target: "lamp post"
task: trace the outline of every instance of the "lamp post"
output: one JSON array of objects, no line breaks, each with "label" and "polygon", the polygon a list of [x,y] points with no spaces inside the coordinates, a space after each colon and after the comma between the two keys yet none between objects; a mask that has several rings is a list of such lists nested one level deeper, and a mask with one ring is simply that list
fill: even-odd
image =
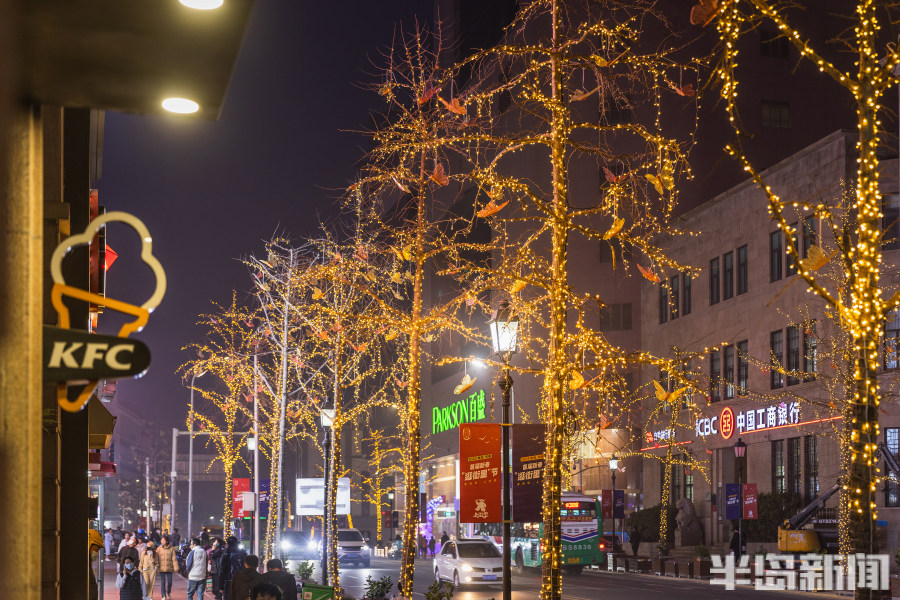
[{"label": "lamp post", "polygon": [[494,353],[498,354],[505,364],[498,383],[502,392],[502,428],[503,536],[503,600],[511,600],[511,554],[510,539],[511,535],[510,470],[511,393],[513,381],[509,373],[509,360],[517,350],[518,318],[513,314],[508,302],[503,299],[488,322]]},{"label": "lamp post", "polygon": [[190,389],[190,407],[189,430],[189,449],[188,472],[188,505],[187,532],[189,540],[192,535],[193,492],[193,451],[194,429],[193,420],[194,422],[194,387],[195,379],[204,375],[207,371],[200,371],[199,373],[195,370],[192,375]]},{"label": "lamp post", "polygon": [[739,437],[737,441],[733,446],[738,468],[739,500],[739,510],[738,541],[736,559],[742,555],[743,551],[742,519],[743,509],[742,469],[742,464],[746,449],[746,445]]},{"label": "lamp post", "polygon": [[[258,407],[258,385],[257,381],[258,365],[258,351],[254,351],[253,407],[253,423],[254,438],[248,437],[247,444],[248,449],[252,450],[254,454],[253,460],[254,486],[254,513],[252,531],[253,529],[253,552],[256,556],[260,556],[259,547],[260,533],[259,529],[260,525],[259,504],[260,506],[259,449],[259,434]],[[253,440],[251,449],[251,439]]]},{"label": "lamp post", "polygon": [[323,492],[324,496],[323,507],[322,552],[322,585],[328,585],[328,578],[329,544],[328,539],[330,519],[330,504],[328,495],[330,476],[331,450],[331,432],[335,411],[333,407],[327,406],[320,407],[320,414],[321,424],[324,430],[323,446],[324,456],[324,471]]},{"label": "lamp post", "polygon": [[618,469],[618,464],[619,460],[614,453],[608,462],[612,478],[612,506],[613,528],[613,543],[612,552],[616,553],[616,506],[615,495],[616,473]]}]

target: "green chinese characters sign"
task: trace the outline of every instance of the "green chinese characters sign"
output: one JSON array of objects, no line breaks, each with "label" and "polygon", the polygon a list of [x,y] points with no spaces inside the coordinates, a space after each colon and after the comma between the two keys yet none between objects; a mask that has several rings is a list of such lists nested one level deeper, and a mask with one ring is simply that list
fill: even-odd
[{"label": "green chinese characters sign", "polygon": [[485,390],[479,390],[466,398],[455,402],[448,406],[432,408],[432,433],[437,434],[457,427],[463,423],[472,422],[485,419]]}]

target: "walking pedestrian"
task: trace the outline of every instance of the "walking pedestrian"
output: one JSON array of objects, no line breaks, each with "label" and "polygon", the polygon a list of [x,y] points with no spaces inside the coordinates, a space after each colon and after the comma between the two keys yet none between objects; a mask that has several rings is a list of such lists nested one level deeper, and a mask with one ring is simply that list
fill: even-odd
[{"label": "walking pedestrian", "polygon": [[421,558],[426,558],[426,540],[423,534],[419,534],[418,540],[418,544],[419,554]]},{"label": "walking pedestrian", "polygon": [[145,550],[141,555],[139,565],[139,569],[144,579],[145,585],[145,589],[148,590],[147,596],[152,598],[152,592],[153,588],[159,568],[158,559],[155,550],[155,544],[152,542],[148,542]]},{"label": "walking pedestrian", "polygon": [[197,596],[197,600],[203,600],[208,572],[207,569],[207,556],[205,551],[201,546],[199,537],[191,539],[191,550],[186,559],[186,567],[188,574],[188,591],[187,600],[194,600],[195,593]]},{"label": "walking pedestrian", "polygon": [[[217,537],[213,541],[211,548],[208,551],[210,570],[214,595],[217,600],[222,600],[223,595],[219,585],[219,561],[224,552],[224,541]],[[249,587],[248,594],[249,596]]]},{"label": "walking pedestrian", "polygon": [[227,546],[219,561],[219,589],[227,599],[230,587],[234,574],[242,568],[247,554],[239,548],[237,537],[229,536],[226,541]]},{"label": "walking pedestrian", "polygon": [[[281,590],[283,600],[297,600],[296,581],[294,575],[283,570],[283,564],[281,560],[277,559],[272,559],[266,562],[266,573],[262,574],[260,578],[260,582],[270,584],[277,587]],[[233,600],[237,600],[236,596]]]},{"label": "walking pedestrian", "polygon": [[160,528],[156,527],[149,535],[149,540],[153,542],[155,546],[158,546],[161,540],[161,533]]},{"label": "walking pedestrian", "polygon": [[441,547],[450,539],[447,533],[445,532],[444,532],[441,537],[440,541]]},{"label": "walking pedestrian", "polygon": [[116,579],[116,587],[120,590],[119,595],[120,600],[142,600],[146,595],[146,591],[144,581],[140,573],[135,567],[135,563],[131,556],[126,556]]},{"label": "walking pedestrian", "polygon": [[170,544],[177,549],[180,549],[181,539],[178,528],[174,528],[173,532],[170,536]]},{"label": "walking pedestrian", "polygon": [[432,558],[434,558],[435,554],[436,541],[433,535],[432,535],[428,543],[429,550]]},{"label": "walking pedestrian", "polygon": [[629,538],[631,546],[633,551],[633,554],[636,558],[642,537],[639,529],[634,525],[629,532]]},{"label": "walking pedestrian", "polygon": [[104,543],[104,552],[107,559],[111,558],[113,554],[112,547],[113,549],[114,539],[113,534],[111,528],[107,528],[105,532],[103,537]]},{"label": "walking pedestrian", "polygon": [[173,578],[173,574],[178,568],[175,556],[176,550],[169,542],[169,537],[164,535],[161,538],[160,546],[156,549],[156,553],[159,567],[159,574],[161,585],[161,593],[163,600],[170,598]]},{"label": "walking pedestrian", "polygon": [[131,538],[131,534],[128,532],[124,532],[122,538],[119,543],[117,548],[117,552],[119,551],[128,544],[128,540]]},{"label": "walking pedestrian", "polygon": [[258,572],[259,558],[255,555],[249,555],[244,559],[243,568],[234,573],[228,595],[225,600],[243,600],[249,597],[251,591],[260,581],[260,573]]},{"label": "walking pedestrian", "polygon": [[140,558],[140,555],[135,547],[136,541],[134,537],[129,537],[127,543],[119,550],[117,558],[120,572],[123,566],[125,558],[131,558],[133,565],[136,566]]}]

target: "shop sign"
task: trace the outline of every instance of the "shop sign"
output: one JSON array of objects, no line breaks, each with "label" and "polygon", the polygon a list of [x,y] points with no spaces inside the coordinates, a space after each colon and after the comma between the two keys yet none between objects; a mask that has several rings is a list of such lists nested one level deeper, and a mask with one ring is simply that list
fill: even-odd
[{"label": "shop sign", "polygon": [[546,426],[542,424],[518,424],[511,426],[512,454],[512,506],[513,520],[519,522],[538,522],[542,520],[543,477],[545,454]]},{"label": "shop sign", "polygon": [[432,434],[440,433],[457,427],[464,423],[468,423],[485,419],[485,395],[484,390],[479,390],[466,398],[455,402],[448,406],[432,408]]},{"label": "shop sign", "polygon": [[479,424],[467,423],[461,426],[459,434],[460,464],[460,498],[459,521],[464,523],[469,522],[501,522],[501,468],[502,464],[501,425],[492,423]]},{"label": "shop sign", "polygon": [[[796,425],[800,423],[800,406],[798,402],[781,402],[781,404],[743,410],[736,413],[729,407],[724,408],[718,416],[698,418],[695,422],[695,437],[704,437],[720,433],[725,440],[730,439],[735,432],[740,434],[790,425]],[[654,437],[658,434],[654,431]]]},{"label": "shop sign", "polygon": [[757,484],[753,483],[743,484],[743,519],[758,519],[757,498]]}]

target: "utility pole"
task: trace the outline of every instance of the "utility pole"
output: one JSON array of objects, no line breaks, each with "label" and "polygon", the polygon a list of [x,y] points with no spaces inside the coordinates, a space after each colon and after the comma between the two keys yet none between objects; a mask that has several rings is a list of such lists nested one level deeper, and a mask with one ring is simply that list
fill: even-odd
[{"label": "utility pole", "polygon": [[152,523],[150,497],[150,458],[145,456],[145,495],[146,517],[147,536],[151,530],[152,532]]}]

